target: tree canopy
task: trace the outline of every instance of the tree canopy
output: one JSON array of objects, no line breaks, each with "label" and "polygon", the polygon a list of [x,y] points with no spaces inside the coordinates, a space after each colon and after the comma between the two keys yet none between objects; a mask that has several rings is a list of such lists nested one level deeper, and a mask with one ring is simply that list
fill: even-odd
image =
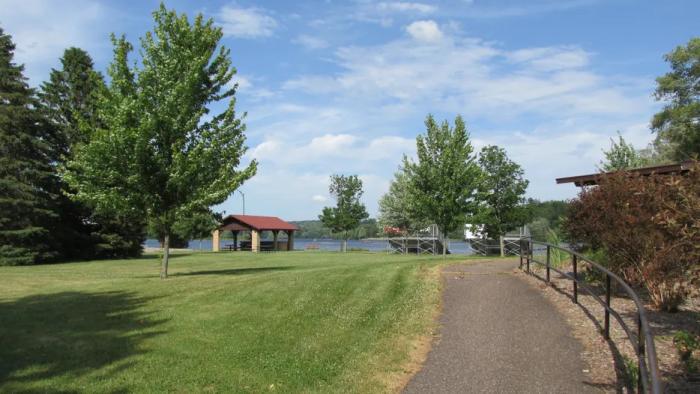
[{"label": "tree canopy", "polygon": [[678,47],[665,56],[665,60],[670,64],[672,70],[657,79],[656,98],[667,103],[662,110],[654,116],[651,123],[653,131],[657,134],[656,143],[659,150],[674,160],[685,160],[700,157],[700,36],[692,39],[686,45]]},{"label": "tree canopy", "polygon": [[467,222],[467,216],[475,214],[477,209],[477,194],[482,175],[473,152],[473,148],[464,122],[460,116],[456,117],[453,128],[446,120],[439,126],[431,114],[425,119],[426,134],[416,137],[417,153],[417,162],[404,158],[404,168],[409,178],[413,203],[422,218],[436,224],[443,235],[448,233]]},{"label": "tree canopy", "polygon": [[329,192],[336,201],[336,207],[324,207],[322,213],[319,218],[324,225],[335,233],[339,233],[343,234],[343,242],[342,247],[343,251],[347,251],[347,246],[348,232],[358,227],[363,219],[367,219],[369,216],[364,205],[360,200],[363,193],[361,179],[356,175],[347,176],[343,175],[332,175],[330,179]]},{"label": "tree canopy", "polygon": [[521,166],[509,159],[504,149],[494,146],[485,146],[480,152],[478,162],[483,174],[482,180],[479,185],[479,197],[480,207],[477,214],[473,219],[475,224],[483,225],[484,231],[490,239],[497,239],[505,233],[525,224],[528,218],[527,209],[524,205],[525,200],[524,196],[529,183],[524,177],[524,172]]},{"label": "tree canopy", "polygon": [[[178,217],[222,202],[246,180],[255,174],[257,166],[255,160],[239,171],[240,160],[245,151],[245,126],[235,110],[236,85],[228,85],[237,70],[231,66],[230,51],[219,43],[222,37],[221,28],[215,27],[212,19],[205,20],[200,13],[191,24],[186,15],[167,10],[163,4],[153,13],[155,29],[141,38],[141,66],[129,66],[128,55],[134,47],[124,38],[113,37],[114,59],[109,68],[111,82],[99,111],[102,124],[96,129],[90,143],[81,147],[76,154],[69,177],[79,198],[89,202],[98,209],[142,211],[149,219],[158,223],[165,233],[164,257],[160,277],[166,279],[169,255],[169,236]],[[226,109],[219,114],[210,114],[212,104],[228,101]]]},{"label": "tree canopy", "polygon": [[56,140],[55,130],[46,122],[33,89],[30,89],[23,74],[23,66],[14,63],[14,54],[15,46],[10,36],[0,28],[0,265],[18,265],[31,264],[49,259],[57,253],[48,245],[46,237],[51,234],[46,227],[47,221],[57,215],[51,208],[51,202],[55,197],[57,180],[52,164],[57,158],[52,142]]},{"label": "tree canopy", "polygon": [[415,206],[412,197],[410,178],[403,167],[395,173],[388,192],[381,197],[379,201],[379,216],[378,221],[383,226],[397,228],[406,231],[412,231],[424,228],[431,224],[421,217]]}]

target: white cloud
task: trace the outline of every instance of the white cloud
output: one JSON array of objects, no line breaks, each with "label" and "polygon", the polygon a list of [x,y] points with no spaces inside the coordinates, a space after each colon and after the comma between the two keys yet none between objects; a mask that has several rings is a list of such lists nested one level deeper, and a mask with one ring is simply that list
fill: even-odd
[{"label": "white cloud", "polygon": [[328,47],[328,43],[324,40],[318,37],[313,36],[305,34],[300,34],[293,42],[302,46],[307,49],[314,50],[318,49],[322,49]]},{"label": "white cloud", "polygon": [[381,2],[377,4],[377,9],[381,11],[390,11],[407,12],[430,13],[434,12],[437,8],[435,6],[427,4],[414,2],[405,2],[398,1],[394,2]]},{"label": "white cloud", "polygon": [[239,38],[248,38],[267,37],[273,34],[278,25],[277,21],[264,10],[257,7],[243,8],[230,5],[222,7],[218,15],[218,19],[222,26],[224,35]]},{"label": "white cloud", "polygon": [[320,202],[322,203],[327,201],[328,199],[327,197],[319,194],[318,194],[311,196],[312,201],[316,202]]},{"label": "white cloud", "polygon": [[65,49],[73,45],[88,50],[94,59],[99,56],[98,49],[109,47],[109,36],[105,24],[100,22],[112,11],[106,10],[105,6],[95,2],[78,0],[70,2],[59,2],[47,0],[3,0],[0,9],[0,23],[6,34],[10,34],[16,45],[15,63],[25,64],[25,73],[30,79],[31,85],[39,85],[41,81],[46,79],[51,67],[57,67]]},{"label": "white cloud", "polygon": [[432,20],[424,20],[418,21],[412,23],[406,27],[406,31],[415,39],[419,41],[426,42],[435,42],[440,40],[443,38],[443,34],[436,22]]}]

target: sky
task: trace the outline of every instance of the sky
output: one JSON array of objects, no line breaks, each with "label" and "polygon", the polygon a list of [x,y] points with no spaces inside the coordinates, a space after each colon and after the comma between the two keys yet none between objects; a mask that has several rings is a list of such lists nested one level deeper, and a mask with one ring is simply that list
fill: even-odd
[{"label": "sky", "polygon": [[[242,186],[247,214],[271,215],[290,220],[316,219],[323,207],[334,203],[327,192],[330,174],[359,175],[365,185],[363,199],[372,217],[376,216],[378,199],[385,193],[404,155],[415,156],[415,136],[426,131],[423,123],[427,114],[452,122],[458,114],[464,118],[476,151],[489,144],[504,147],[510,158],[521,165],[530,184],[526,196],[543,200],[574,198],[578,190],[572,185],[557,185],[554,178],[594,172],[617,131],[637,148],[645,147],[654,137],[649,128],[650,117],[664,104],[654,99],[655,78],[669,71],[663,55],[700,33],[697,17],[700,11],[699,1],[559,0],[332,1],[182,1],[166,1],[166,7],[191,16],[201,13],[223,29],[222,45],[230,49],[238,83],[237,112],[246,114],[247,151],[242,162],[259,161],[258,174]],[[138,49],[138,39],[153,27],[151,12],[158,7],[158,1],[0,0],[0,26],[12,36],[17,46],[15,61],[24,64],[29,83],[35,87],[48,78],[51,68],[57,68],[64,49],[73,45],[90,52],[98,70],[104,73],[112,58],[111,33],[124,34]],[[236,193],[216,209],[228,213],[242,213],[242,194]]]}]

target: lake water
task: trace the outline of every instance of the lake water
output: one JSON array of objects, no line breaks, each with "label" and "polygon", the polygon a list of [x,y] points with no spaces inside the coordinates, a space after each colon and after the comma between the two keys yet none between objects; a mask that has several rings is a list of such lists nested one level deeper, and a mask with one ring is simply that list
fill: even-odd
[{"label": "lake water", "polygon": [[[340,251],[341,240],[325,239],[294,239],[294,250],[305,250],[310,247],[325,251]],[[385,252],[388,248],[388,242],[383,240],[348,240],[348,249],[363,249],[374,252]],[[474,254],[468,242],[458,240],[450,240],[448,250],[454,254]],[[202,240],[193,240],[189,242],[189,249],[198,250],[212,251],[212,243],[211,239],[204,239]],[[147,239],[144,246],[150,248],[157,248],[160,246],[157,240],[153,239]],[[220,241],[222,246],[232,243],[232,240],[226,239]]]}]

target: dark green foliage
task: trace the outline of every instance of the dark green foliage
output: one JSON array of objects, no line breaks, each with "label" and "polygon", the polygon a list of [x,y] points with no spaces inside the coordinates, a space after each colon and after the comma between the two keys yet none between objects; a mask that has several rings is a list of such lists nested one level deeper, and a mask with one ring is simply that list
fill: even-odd
[{"label": "dark green foliage", "polygon": [[0,27],[0,265],[20,265],[46,261],[54,256],[47,239],[50,234],[45,224],[56,216],[51,209],[52,201],[55,197],[56,179],[52,165],[56,157],[51,142],[55,140],[53,129],[45,122],[33,90],[29,88],[23,75],[23,66],[14,64],[13,59],[15,47],[10,37]]},{"label": "dark green foliage", "polygon": [[90,137],[89,133],[97,127],[99,123],[97,112],[100,96],[104,93],[105,85],[102,75],[94,70],[94,64],[88,53],[79,48],[72,47],[65,50],[63,56],[60,60],[63,67],[59,70],[52,68],[49,81],[42,84],[39,96],[44,106],[49,121],[60,131],[61,139],[60,151],[68,157],[72,148],[79,143],[87,143]]},{"label": "dark green foliage", "polygon": [[446,234],[460,227],[467,222],[467,216],[477,212],[477,194],[482,175],[476,160],[465,124],[460,116],[456,117],[453,129],[446,120],[439,126],[430,114],[425,120],[426,134],[417,136],[417,163],[404,158],[403,166],[409,178],[413,205],[425,220],[436,224],[442,234]]},{"label": "dark green foliage", "polygon": [[347,250],[347,241],[350,231],[358,227],[362,220],[367,219],[369,216],[364,205],[359,201],[363,193],[362,186],[362,182],[356,174],[351,176],[337,175],[332,175],[329,187],[329,192],[336,200],[336,207],[324,207],[322,214],[318,216],[322,223],[334,233],[342,234],[344,241],[342,245],[343,251]]},{"label": "dark green foliage", "polygon": [[659,150],[674,160],[678,161],[696,158],[700,155],[700,36],[690,40],[686,46],[680,46],[665,56],[665,60],[670,64],[671,71],[657,79],[656,99],[668,102],[663,109],[652,118],[652,129],[657,135],[656,144]]},{"label": "dark green foliage", "polygon": [[482,178],[479,184],[479,197],[480,205],[478,213],[473,218],[474,223],[483,225],[484,231],[489,239],[496,239],[510,231],[522,226],[527,220],[527,210],[524,204],[524,197],[529,181],[524,179],[524,172],[520,166],[508,158],[504,149],[494,146],[486,146],[480,152],[478,162],[482,172]]},{"label": "dark green foliage", "polygon": [[546,201],[540,201],[535,199],[529,198],[525,204],[525,208],[529,217],[528,227],[530,231],[530,235],[536,240],[542,241],[546,240],[548,231],[552,230],[559,234],[561,230],[561,223],[567,212],[569,205],[568,201],[560,201],[556,200]]},{"label": "dark green foliage", "polygon": [[[61,60],[62,69],[52,69],[49,81],[43,84],[39,95],[48,120],[57,131],[56,150],[60,153],[59,163],[63,164],[72,159],[72,152],[83,144],[89,144],[92,133],[101,124],[98,114],[99,99],[105,94],[106,89],[102,76],[94,70],[92,58],[82,49],[72,47],[66,50]],[[132,257],[140,255],[144,236],[144,220],[142,216],[127,212],[96,212],[86,203],[69,199],[67,195],[76,194],[65,182],[60,182],[61,192],[56,200],[59,216],[52,224],[51,232],[55,242],[54,248],[60,252],[62,258],[73,259]]]}]

